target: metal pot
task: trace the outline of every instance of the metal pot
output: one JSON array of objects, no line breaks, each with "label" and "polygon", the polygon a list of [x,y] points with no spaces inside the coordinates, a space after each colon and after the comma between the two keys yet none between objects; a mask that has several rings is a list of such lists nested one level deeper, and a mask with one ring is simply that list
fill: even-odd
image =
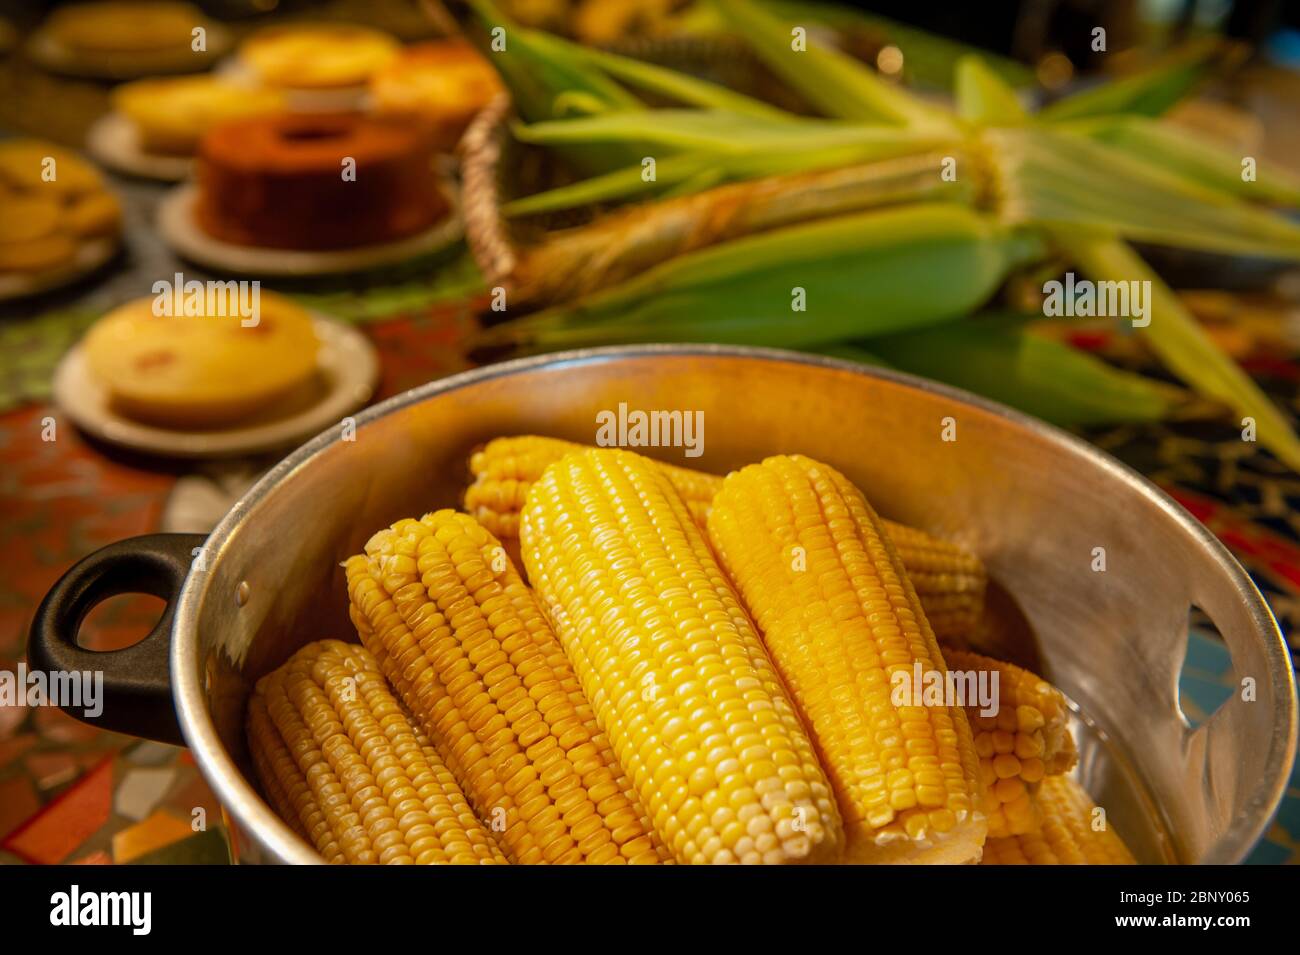
[{"label": "metal pot", "polygon": [[[310,640],[351,636],[340,560],[359,551],[373,531],[398,519],[457,503],[470,447],[496,435],[533,432],[592,442],[597,411],[618,408],[702,410],[706,426],[703,457],[684,460],[679,449],[655,449],[657,456],[719,473],[771,453],[798,451],[840,467],[886,515],[961,541],[977,552],[1037,633],[1046,673],[1077,704],[1082,779],[1141,861],[1240,862],[1264,831],[1284,792],[1297,743],[1295,680],[1277,624],[1248,576],[1208,531],[1153,485],[1087,444],[1030,418],[953,389],[908,376],[827,359],[761,349],[707,346],[648,346],[583,351],[501,364],[434,382],[378,405],[357,417],[355,435],[344,427],[322,434],[282,461],[233,507],[209,538],[158,534],[112,545],[74,566],[46,597],[33,624],[29,658],[40,669],[103,669],[106,705],[99,726],[187,744],[226,810],[240,861],[318,863],[319,856],[274,815],[251,781],[243,733],[244,707],[252,683]],[[1179,706],[1177,686],[1192,605],[1205,611],[1224,635],[1238,680],[1253,679],[1254,700],[1237,693],[1199,727],[1191,727]],[[76,631],[89,608],[114,593],[151,592],[170,602],[159,625],[141,644],[109,654],[78,649]],[[1098,547],[1105,549],[1105,571],[1093,570]]]}]

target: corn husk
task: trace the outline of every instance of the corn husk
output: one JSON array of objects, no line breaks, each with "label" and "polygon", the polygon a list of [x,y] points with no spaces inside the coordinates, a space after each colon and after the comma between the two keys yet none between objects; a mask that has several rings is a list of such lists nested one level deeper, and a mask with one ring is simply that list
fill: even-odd
[{"label": "corn husk", "polygon": [[1241,417],[1254,419],[1259,440],[1291,468],[1300,471],[1300,442],[1288,420],[1252,380],[1214,344],[1180,300],[1135,252],[1111,235],[1075,229],[1054,229],[1053,238],[1093,281],[1142,281],[1151,282],[1151,323],[1141,331],[1164,364],[1193,389],[1230,406]]},{"label": "corn husk", "polygon": [[478,338],[479,346],[545,350],[583,345],[654,341],[713,341],[800,347],[920,326],[965,314],[985,303],[1015,266],[1042,256],[1044,247],[1035,232],[1007,228],[958,204],[936,203],[911,204],[806,223],[730,241],[671,259],[616,287],[590,295],[578,302],[494,327]]},{"label": "corn husk", "polygon": [[634,206],[608,215],[591,225],[551,235],[546,242],[524,254],[516,270],[512,304],[526,308],[574,299],[628,280],[654,266],[678,256],[744,236],[851,212],[926,199],[972,203],[976,191],[968,181],[950,182],[940,176],[944,156],[929,154],[882,162],[745,181],[675,199]]}]

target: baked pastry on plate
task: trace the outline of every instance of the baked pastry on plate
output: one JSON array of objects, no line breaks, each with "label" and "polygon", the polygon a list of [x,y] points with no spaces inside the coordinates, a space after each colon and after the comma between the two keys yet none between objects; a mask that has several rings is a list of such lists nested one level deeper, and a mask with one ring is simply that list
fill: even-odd
[{"label": "baked pastry on plate", "polygon": [[91,372],[108,389],[113,407],[124,416],[142,422],[171,428],[220,427],[254,414],[310,382],[316,371],[319,344],[310,314],[282,295],[259,290],[256,309],[243,309],[226,294],[179,295],[186,314],[177,314],[177,307],[158,308],[158,302],[171,303],[173,296],[140,298],[106,313],[87,333],[83,345]]},{"label": "baked pastry on plate", "polygon": [[384,66],[398,54],[401,46],[396,39],[382,32],[358,25],[325,23],[295,24],[269,27],[255,33],[241,44],[237,56],[265,85],[290,89],[326,90],[362,86],[374,72]]},{"label": "baked pastry on plate", "polygon": [[416,44],[407,48],[394,60],[374,74],[369,83],[374,109],[381,114],[413,116],[427,121],[433,129],[440,148],[448,149],[454,146],[475,114],[503,89],[496,72],[479,52],[462,39],[451,39]]},{"label": "baked pastry on plate", "polygon": [[0,276],[9,273],[35,274],[71,265],[84,242],[116,236],[120,229],[121,210],[117,198],[107,190],[97,171],[73,152],[50,143],[25,139],[0,142]]},{"label": "baked pastry on plate", "polygon": [[427,230],[451,211],[433,169],[434,146],[431,135],[422,125],[354,113],[302,113],[252,117],[221,125],[206,135],[200,145],[196,169],[198,192],[195,215],[199,228],[215,239],[238,245],[297,250],[345,249],[395,241]]},{"label": "baked pastry on plate", "polygon": [[202,76],[142,79],[119,86],[111,94],[115,110],[129,119],[137,134],[140,147],[146,152],[175,156],[193,156],[203,134],[220,123],[242,117],[276,112],[284,107],[284,95],[276,90],[246,87],[218,77]]},{"label": "baked pastry on plate", "polygon": [[228,46],[228,33],[191,4],[167,0],[106,0],[102,2],[79,3],[55,9],[32,37],[28,49],[41,66],[72,75],[121,78],[206,69]]}]

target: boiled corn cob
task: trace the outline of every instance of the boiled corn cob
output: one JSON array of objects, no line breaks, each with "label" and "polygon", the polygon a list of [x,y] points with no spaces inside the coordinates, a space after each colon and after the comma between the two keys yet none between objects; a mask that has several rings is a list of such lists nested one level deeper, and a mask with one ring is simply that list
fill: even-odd
[{"label": "boiled corn cob", "polygon": [[978,704],[964,707],[973,731],[985,793],[984,811],[988,817],[990,838],[1030,833],[1042,823],[1039,804],[1033,797],[1043,779],[1068,772],[1077,761],[1077,751],[1068,727],[1068,709],[1064,696],[1047,682],[1020,667],[976,654],[944,647],[943,654],[949,669],[977,673],[982,670],[998,676],[997,714],[985,715]]},{"label": "boiled corn cob", "polygon": [[[955,637],[972,631],[982,612],[987,579],[981,560],[961,547],[905,525],[883,521],[886,532],[893,542],[916,590],[931,626],[940,638]],[[585,446],[553,438],[534,436],[513,436],[493,439],[472,454],[469,467],[475,479],[465,491],[464,508],[510,548],[518,535],[518,520],[530,486],[550,463]],[[657,461],[685,503],[697,524],[704,528],[710,504],[723,483],[721,477]]]},{"label": "boiled corn cob", "polygon": [[332,863],[432,864],[437,863],[487,864],[507,862],[492,836],[472,811],[455,779],[394,698],[371,655],[358,646],[327,639],[301,648],[286,664],[259,680],[249,704],[247,734],[254,767],[268,797],[282,818]]},{"label": "boiled corn cob", "polygon": [[901,563],[873,510],[859,491],[837,471],[802,456],[776,456],[728,475],[707,519],[710,540],[762,632],[763,638],[808,724],[833,786],[846,827],[849,862],[968,862],[978,860],[986,826],[978,807],[979,775],[970,728],[960,706],[926,706],[895,702],[896,676],[912,678],[915,670],[944,672],[943,657]]},{"label": "boiled corn cob", "polygon": [[1007,864],[1064,865],[1093,864],[1135,864],[1135,860],[1119,836],[1099,812],[1081,786],[1067,775],[1046,778],[1037,796],[1043,815],[1042,826],[1033,832],[1016,836],[991,838],[987,841],[982,863],[990,865]]},{"label": "boiled corn cob", "polygon": [[800,720],[755,631],[687,507],[663,471],[647,459],[623,450],[599,449],[568,455],[549,466],[533,485],[522,514],[521,539],[527,570],[610,740],[665,843],[682,863],[836,861],[842,842],[842,828],[831,790]]},{"label": "boiled corn cob", "polygon": [[365,551],[345,562],[353,623],[404,703],[422,724],[482,818],[492,821],[506,855],[516,863],[654,863],[666,858],[599,729],[570,666],[534,598],[497,541],[471,517],[445,509],[418,520],[403,520],[371,537]]}]

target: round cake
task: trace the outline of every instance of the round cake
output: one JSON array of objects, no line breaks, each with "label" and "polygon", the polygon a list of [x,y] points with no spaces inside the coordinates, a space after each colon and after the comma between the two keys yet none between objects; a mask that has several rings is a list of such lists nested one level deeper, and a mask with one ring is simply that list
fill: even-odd
[{"label": "round cake", "polygon": [[208,21],[198,9],[190,4],[165,0],[157,2],[134,2],[130,0],[110,0],[103,2],[68,5],[52,12],[46,24],[49,33],[68,49],[75,52],[150,53],[162,50],[186,50],[191,46],[193,28],[207,25]]},{"label": "round cake", "polygon": [[88,332],[83,343],[90,370],[107,389],[115,409],[136,420],[166,427],[213,427],[232,424],[268,407],[308,382],[316,372],[319,344],[310,315],[292,301],[269,291],[259,291],[256,314],[244,318],[229,294],[180,295],[181,307],[174,305],[175,295],[146,297],[123,304],[102,317]]},{"label": "round cake", "polygon": [[221,123],[237,118],[274,112],[283,107],[284,95],[274,90],[244,87],[209,75],[191,77],[143,79],[118,86],[112,93],[114,108],[130,119],[138,134],[141,147],[148,152],[184,156],[193,154],[203,133]]},{"label": "round cake", "polygon": [[448,213],[449,203],[439,190],[433,168],[434,144],[429,131],[417,125],[358,114],[302,113],[246,118],[219,126],[202,138],[195,172],[199,191],[196,213],[200,227],[216,239],[239,245],[302,250],[344,249],[392,241],[422,232]]},{"label": "round cake", "polygon": [[453,147],[475,114],[503,89],[496,72],[480,53],[464,40],[443,40],[417,44],[408,48],[396,59],[372,76],[370,87],[375,109],[384,114],[411,116],[429,122],[441,148]]},{"label": "round cake", "polygon": [[239,57],[265,85],[296,89],[326,89],[363,85],[373,72],[383,66],[399,53],[400,44],[389,35],[366,27],[348,24],[319,23],[268,27],[251,36],[239,48]]}]

